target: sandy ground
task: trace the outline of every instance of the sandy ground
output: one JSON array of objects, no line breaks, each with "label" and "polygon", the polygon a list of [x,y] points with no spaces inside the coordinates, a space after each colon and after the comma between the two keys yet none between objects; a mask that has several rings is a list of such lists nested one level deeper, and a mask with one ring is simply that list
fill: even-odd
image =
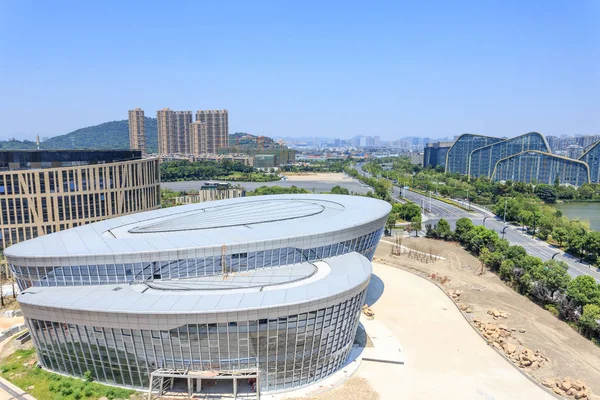
[{"label": "sandy ground", "polygon": [[[570,377],[584,380],[596,394],[600,393],[600,349],[591,342],[580,335],[565,323],[554,317],[548,312],[508,287],[493,273],[486,271],[480,275],[480,262],[455,244],[420,238],[403,239],[403,244],[419,250],[432,251],[447,259],[427,263],[405,256],[390,256],[391,245],[384,242],[393,238],[384,238],[377,251],[374,262],[381,261],[426,275],[433,273],[448,277],[451,281],[444,285],[447,289],[461,289],[461,303],[469,304],[474,311],[468,318],[476,317],[484,321],[492,321],[492,317],[486,313],[489,308],[496,308],[507,312],[509,318],[493,322],[505,324],[518,330],[512,334],[515,341],[533,350],[538,350],[548,357],[549,361],[539,369],[526,371],[539,381],[547,378]],[[405,305],[397,300],[393,304],[402,304],[399,308],[395,306],[389,307],[379,301],[374,304],[373,308],[377,315],[387,324],[390,317],[392,325],[389,329],[400,329],[407,321],[398,321],[396,326],[393,317],[405,308],[416,306],[414,301],[424,301],[423,307],[431,301],[419,294],[415,294],[416,288],[404,287],[396,281],[406,279],[405,275],[389,272],[393,267],[383,267],[377,266],[375,272],[385,284],[385,290],[382,299],[387,299],[390,291],[399,299],[406,296],[400,290],[405,290],[409,293]],[[434,320],[431,325],[422,325],[423,333],[434,331],[445,332],[444,337],[449,333],[444,325],[435,324]],[[407,352],[411,352],[405,332],[399,331],[398,336]],[[473,346],[484,343],[480,337],[472,337]],[[444,338],[445,342],[453,344],[454,338],[450,341]],[[428,316],[423,308],[423,318]],[[420,323],[418,319],[412,323]]]},{"label": "sandy ground", "polygon": [[0,332],[5,330],[15,325],[23,324],[24,320],[22,316],[20,317],[6,318],[2,316],[0,316]]}]

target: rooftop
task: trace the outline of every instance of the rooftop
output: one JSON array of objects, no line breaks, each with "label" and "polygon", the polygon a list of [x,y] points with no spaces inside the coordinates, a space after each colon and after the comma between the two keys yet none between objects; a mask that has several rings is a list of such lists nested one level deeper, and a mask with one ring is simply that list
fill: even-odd
[{"label": "rooftop", "polygon": [[50,258],[63,257],[133,254],[137,255],[146,252],[174,251],[275,240],[322,235],[334,236],[337,231],[367,224],[386,217],[392,207],[387,203],[373,198],[354,196],[305,194],[246,197],[194,204],[150,211],[115,218],[74,228],[29,240],[7,248],[4,252],[10,262],[20,265],[19,258],[46,260],[50,262]]},{"label": "rooftop", "polygon": [[342,293],[363,283],[369,279],[372,271],[371,263],[363,256],[357,253],[349,253],[310,263],[303,263],[281,267],[261,269],[228,276],[218,276],[145,283],[90,286],[56,287],[32,287],[22,292],[19,297],[19,302],[23,304],[70,310],[91,311],[110,313],[142,313],[146,314],[222,312],[284,306],[327,298]]}]

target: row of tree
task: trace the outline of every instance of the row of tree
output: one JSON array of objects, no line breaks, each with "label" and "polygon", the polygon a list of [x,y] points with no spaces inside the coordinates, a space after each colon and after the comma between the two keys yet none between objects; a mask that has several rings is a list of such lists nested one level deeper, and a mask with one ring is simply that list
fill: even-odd
[{"label": "row of tree", "polygon": [[549,260],[544,262],[540,258],[529,255],[523,247],[510,245],[506,240],[500,238],[494,230],[475,225],[467,218],[462,218],[456,221],[456,230],[452,231],[448,222],[442,218],[436,226],[426,225],[426,236],[439,239],[457,241],[478,258],[488,268],[496,273],[513,288],[546,308],[565,321],[575,324],[583,335],[597,342],[600,340],[600,286],[591,276],[582,275],[572,279],[567,272],[568,266],[563,261]]},{"label": "row of tree", "polygon": [[561,212],[550,206],[543,205],[542,201],[524,198],[511,198],[507,197],[499,200],[493,208],[494,213],[508,222],[520,224],[532,234],[544,240],[563,248],[570,253],[593,264],[600,265],[600,232],[590,230],[587,223],[577,220],[570,220],[563,216]]},{"label": "row of tree", "polygon": [[260,181],[270,181],[281,179],[275,174],[267,174],[257,173],[253,167],[245,165],[241,163],[224,160],[220,162],[212,161],[205,161],[191,162],[187,160],[166,161],[161,164],[161,180],[166,182],[211,179],[227,179],[228,176],[235,174],[237,180]]}]

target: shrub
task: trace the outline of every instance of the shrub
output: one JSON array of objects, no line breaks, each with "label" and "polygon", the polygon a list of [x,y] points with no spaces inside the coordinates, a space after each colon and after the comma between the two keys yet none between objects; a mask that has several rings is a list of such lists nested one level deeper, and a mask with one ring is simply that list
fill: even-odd
[{"label": "shrub", "polygon": [[90,370],[86,370],[83,375],[84,379],[88,382],[92,382],[94,378],[93,375],[93,374]]},{"label": "shrub", "polygon": [[550,312],[553,316],[558,317],[559,315],[559,311],[558,307],[554,304],[546,304],[544,307],[546,310]]}]

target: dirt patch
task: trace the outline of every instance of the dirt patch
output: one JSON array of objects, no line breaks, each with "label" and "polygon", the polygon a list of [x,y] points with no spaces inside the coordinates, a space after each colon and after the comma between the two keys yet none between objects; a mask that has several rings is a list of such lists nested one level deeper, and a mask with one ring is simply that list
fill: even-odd
[{"label": "dirt patch", "polygon": [[[461,308],[468,319],[505,325],[511,330],[510,341],[520,348],[525,348],[542,353],[549,360],[534,368],[523,367],[525,371],[540,382],[553,378],[571,377],[585,381],[589,386],[593,393],[600,394],[600,348],[574,331],[571,327],[509,287],[493,273],[483,269],[479,260],[469,254],[457,244],[423,238],[404,238],[402,244],[415,250],[427,252],[431,250],[445,260],[424,260],[406,255],[391,256],[392,244],[385,241],[393,242],[393,238],[384,238],[377,249],[375,261],[417,272],[423,275],[434,277],[436,281],[445,280],[443,285],[446,290],[459,291]],[[499,320],[489,310],[500,310],[507,315]],[[600,396],[590,396],[599,400]]]},{"label": "dirt patch", "polygon": [[288,400],[305,400],[309,399],[318,400],[345,400],[349,399],[358,400],[375,400],[380,399],[379,395],[370,385],[366,379],[357,377],[352,377],[340,387],[324,393],[309,398],[305,397],[301,398],[291,398]]},{"label": "dirt patch", "polygon": [[15,325],[18,325],[23,324],[24,320],[22,316],[20,317],[16,317],[8,318],[0,316],[0,332],[5,330]]}]

